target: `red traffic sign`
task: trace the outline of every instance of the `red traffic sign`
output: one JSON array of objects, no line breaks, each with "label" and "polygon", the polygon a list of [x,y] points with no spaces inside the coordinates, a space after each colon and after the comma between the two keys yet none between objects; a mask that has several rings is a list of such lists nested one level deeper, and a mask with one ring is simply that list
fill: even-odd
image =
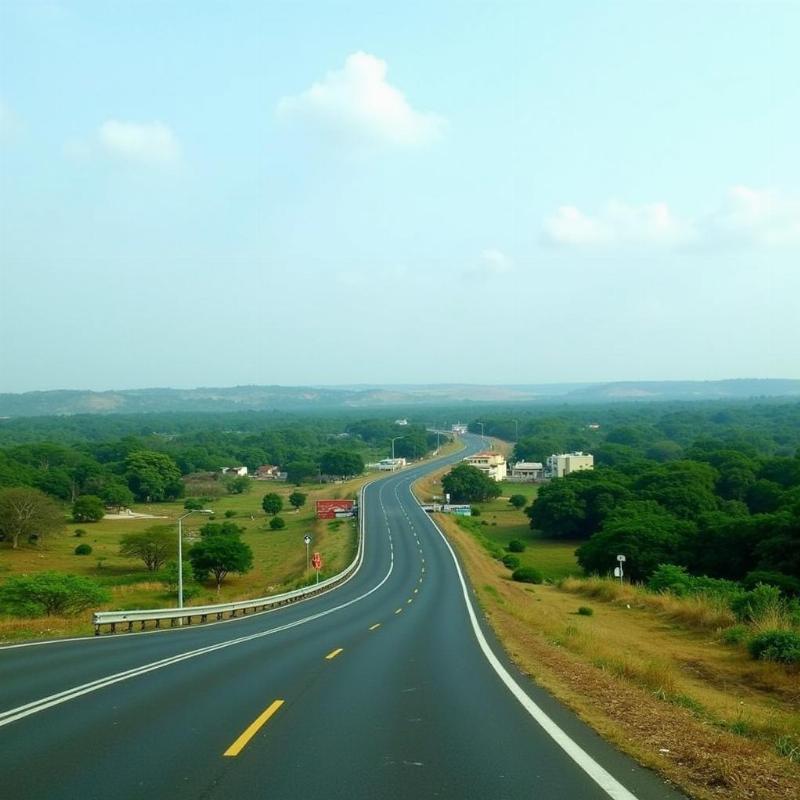
[{"label": "red traffic sign", "polygon": [[320,570],[322,566],[322,558],[320,552],[315,552],[312,557],[311,562],[312,567],[317,570]]}]

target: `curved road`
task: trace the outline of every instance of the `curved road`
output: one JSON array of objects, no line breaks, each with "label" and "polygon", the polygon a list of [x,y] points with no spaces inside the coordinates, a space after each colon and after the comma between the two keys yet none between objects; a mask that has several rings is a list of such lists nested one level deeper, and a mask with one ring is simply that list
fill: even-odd
[{"label": "curved road", "polygon": [[[411,495],[410,483],[433,467],[429,463],[370,484],[365,493],[366,535],[365,560],[358,574],[342,588],[296,605],[228,622],[164,631],[0,648],[0,762],[3,796],[55,800],[126,798],[326,798],[472,798],[490,800],[505,798],[608,798],[651,800],[679,797],[656,777],[613,749],[512,667],[481,621],[470,614],[471,602],[451,549]],[[468,437],[468,449],[478,449],[479,437]]]}]

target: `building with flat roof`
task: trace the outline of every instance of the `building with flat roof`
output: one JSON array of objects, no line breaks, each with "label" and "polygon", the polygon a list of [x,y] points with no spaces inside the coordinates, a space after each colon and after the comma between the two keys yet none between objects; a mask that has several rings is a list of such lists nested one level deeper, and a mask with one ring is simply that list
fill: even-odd
[{"label": "building with flat roof", "polygon": [[511,470],[507,477],[508,481],[521,483],[526,482],[534,482],[544,480],[544,467],[542,463],[538,462],[533,462],[517,461],[511,468]]},{"label": "building with flat roof", "polygon": [[499,453],[491,451],[483,451],[468,457],[465,460],[468,464],[477,468],[496,481],[504,480],[507,474],[507,466],[505,457]]},{"label": "building with flat roof", "polygon": [[593,454],[585,454],[581,451],[577,451],[572,453],[554,454],[547,458],[546,463],[546,476],[552,478],[563,477],[573,472],[584,470],[593,469]]}]

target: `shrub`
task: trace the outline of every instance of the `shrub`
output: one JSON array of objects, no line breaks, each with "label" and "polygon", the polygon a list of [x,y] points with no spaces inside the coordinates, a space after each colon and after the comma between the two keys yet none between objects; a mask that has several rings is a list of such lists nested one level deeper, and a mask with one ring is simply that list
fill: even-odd
[{"label": "shrub", "polygon": [[76,529],[74,532],[74,536],[79,538],[84,536],[86,532],[85,530],[81,529]]},{"label": "shrub", "polygon": [[527,503],[527,499],[524,495],[518,494],[510,495],[509,502],[515,509],[522,509]]},{"label": "shrub", "polygon": [[272,530],[280,530],[286,527],[286,522],[282,517],[276,516],[270,520],[269,525]]},{"label": "shrub", "polygon": [[777,587],[785,594],[791,596],[800,596],[800,579],[780,572],[760,570],[749,572],[742,581],[747,589],[754,589],[759,583]]},{"label": "shrub", "polygon": [[103,502],[99,497],[92,495],[84,495],[77,498],[73,504],[72,509],[72,517],[75,522],[96,522],[103,518],[105,511]]},{"label": "shrub", "polygon": [[690,592],[691,588],[692,576],[689,575],[685,567],[672,564],[660,564],[652,574],[647,582],[647,588],[653,591],[669,591],[677,595],[681,596]]},{"label": "shrub", "polygon": [[533,567],[518,567],[512,574],[512,580],[519,582],[535,584],[541,584],[543,580],[543,577],[540,571]]},{"label": "shrub", "polygon": [[90,555],[92,552],[92,546],[86,543],[82,543],[75,547],[74,554],[79,556]]},{"label": "shrub", "polygon": [[230,509],[225,511],[224,515],[226,518],[230,518],[235,517],[237,513],[236,510]]},{"label": "shrub", "polygon": [[524,543],[519,540],[511,540],[507,546],[507,550],[511,553],[521,553],[525,551],[526,547]]},{"label": "shrub", "polygon": [[785,605],[782,598],[780,588],[763,584],[757,584],[753,590],[741,593],[731,600],[730,606],[739,621],[746,622],[756,622],[767,616],[780,615]]},{"label": "shrub", "polygon": [[754,637],[749,643],[748,648],[752,657],[763,660],[791,664],[800,663],[800,633],[788,630],[773,630],[764,632]]},{"label": "shrub", "polygon": [[481,510],[475,507],[472,507],[470,512],[471,516],[476,517],[480,516],[481,514]]},{"label": "shrub", "polygon": [[592,607],[582,606],[577,609],[577,614],[583,616],[592,616],[594,614]]},{"label": "shrub", "polygon": [[512,554],[506,554],[501,559],[503,564],[509,569],[514,570],[520,565],[520,559],[516,556]]},{"label": "shrub", "polygon": [[743,643],[747,639],[749,632],[746,626],[738,624],[725,629],[722,633],[722,639],[725,644],[736,645]]},{"label": "shrub", "polygon": [[205,506],[203,499],[193,498],[190,497],[185,500],[184,505],[184,509],[189,510],[200,510],[206,507]]},{"label": "shrub", "polygon": [[0,609],[6,613],[17,616],[73,615],[91,606],[107,601],[110,596],[98,584],[87,578],[48,571],[29,576],[9,577],[0,588]]}]

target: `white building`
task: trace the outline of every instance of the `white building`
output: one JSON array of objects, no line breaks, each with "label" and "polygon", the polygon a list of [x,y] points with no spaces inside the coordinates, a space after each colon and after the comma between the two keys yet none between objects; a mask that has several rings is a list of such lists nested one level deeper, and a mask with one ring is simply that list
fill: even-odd
[{"label": "white building", "polygon": [[248,475],[248,470],[247,466],[232,466],[228,467],[224,467],[221,469],[221,473],[226,476],[233,476],[244,477]]},{"label": "white building", "polygon": [[468,426],[465,424],[459,422],[452,425],[451,430],[454,434],[461,435],[468,433]]},{"label": "white building", "polygon": [[573,472],[584,470],[593,469],[593,454],[584,454],[581,450],[572,453],[554,454],[547,458],[546,465],[546,475],[551,478],[558,477],[563,477]]},{"label": "white building", "polygon": [[397,426],[408,426],[408,421],[405,417],[400,419],[396,419],[394,423]]},{"label": "white building", "polygon": [[386,458],[376,463],[376,469],[383,471],[394,471],[406,466],[407,462],[405,458]]},{"label": "white building", "polygon": [[507,466],[505,457],[502,454],[490,451],[483,451],[468,457],[465,460],[468,464],[477,468],[496,481],[505,480],[507,473]]},{"label": "white building", "polygon": [[534,482],[543,480],[544,476],[544,467],[542,463],[538,462],[531,462],[519,461],[511,467],[511,471],[507,478],[511,482]]}]

